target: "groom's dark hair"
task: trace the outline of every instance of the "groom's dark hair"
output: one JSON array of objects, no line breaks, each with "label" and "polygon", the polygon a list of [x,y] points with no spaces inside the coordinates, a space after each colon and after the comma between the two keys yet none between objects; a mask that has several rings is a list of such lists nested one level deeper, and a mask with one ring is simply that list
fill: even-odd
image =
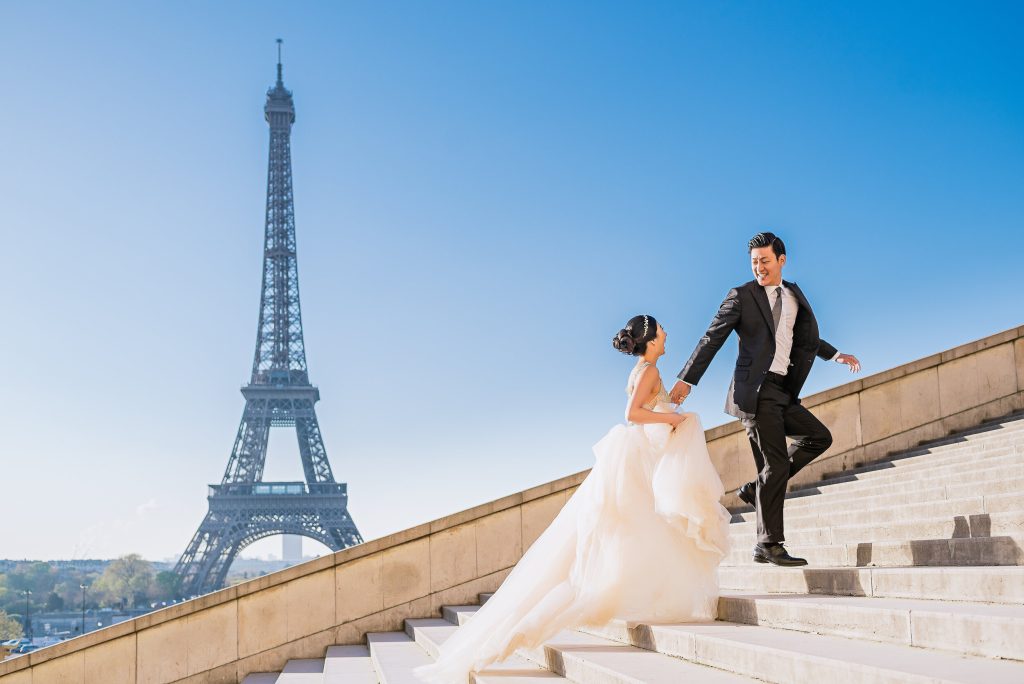
[{"label": "groom's dark hair", "polygon": [[760,232],[748,241],[748,254],[755,248],[759,248],[771,246],[776,258],[786,254],[785,246],[781,238],[777,237],[773,232]]}]

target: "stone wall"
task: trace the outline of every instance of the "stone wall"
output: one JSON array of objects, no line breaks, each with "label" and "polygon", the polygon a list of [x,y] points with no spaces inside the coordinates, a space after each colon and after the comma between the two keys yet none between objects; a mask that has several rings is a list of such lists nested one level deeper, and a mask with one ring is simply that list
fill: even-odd
[{"label": "stone wall", "polygon": [[[323,658],[328,645],[360,643],[367,632],[401,630],[404,618],[438,615],[441,604],[472,603],[480,592],[494,590],[586,476],[583,472],[373,541],[0,663],[0,684],[91,684],[238,683],[250,672],[279,671],[290,658]],[[833,430],[834,447],[800,474],[799,483],[886,457],[887,454],[1024,408],[1024,330],[1023,326],[808,397],[803,402]],[[729,491],[754,476],[746,435],[736,422],[707,430],[710,453]],[[725,503],[737,503],[733,491]]]},{"label": "stone wall", "polygon": [[528,547],[549,524],[586,473],[580,473],[330,555],[0,663],[0,684],[89,684],[238,683],[250,672],[280,671],[289,658],[323,658],[329,645],[361,643],[367,632],[402,630],[404,619],[439,614],[441,605],[475,603],[480,592],[494,591]]}]

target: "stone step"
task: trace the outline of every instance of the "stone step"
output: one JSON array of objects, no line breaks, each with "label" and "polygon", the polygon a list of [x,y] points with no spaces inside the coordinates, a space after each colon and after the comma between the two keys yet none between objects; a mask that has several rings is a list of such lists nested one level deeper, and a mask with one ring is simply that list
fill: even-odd
[{"label": "stone step", "polygon": [[[550,684],[552,680],[559,681],[566,681],[557,675],[517,655],[513,655],[502,663],[491,666],[479,673],[474,674],[474,681],[483,683],[500,680],[500,684],[506,684],[511,680],[519,680],[522,676],[524,683],[539,678],[544,679],[546,684]],[[458,629],[459,622],[457,617],[455,622],[444,619],[406,619],[405,624],[405,633],[412,639],[433,659],[438,658],[440,646]],[[465,614],[466,619],[479,607],[458,606]],[[450,607],[442,609],[451,612]],[[473,611],[465,610],[472,607]]]},{"label": "stone step", "polygon": [[[1015,511],[1024,511],[1024,497],[1015,493],[954,499],[929,500],[906,496],[899,503],[885,507],[871,507],[854,500],[820,510],[814,507],[786,511],[786,523],[801,526],[827,526],[876,523],[886,523],[896,520],[908,520],[946,516]],[[742,519],[733,518],[734,527],[748,526],[754,528],[756,513],[744,513]]]},{"label": "stone step", "polygon": [[958,431],[941,438],[921,442],[917,445],[891,455],[890,459],[897,459],[922,453],[931,453],[974,443],[980,443],[1005,437],[1016,438],[1024,433],[1024,412],[987,422],[968,430]]},{"label": "stone step", "polygon": [[943,466],[1008,455],[1019,452],[1024,441],[1024,429],[1017,436],[992,439],[984,442],[964,444],[942,450],[925,450],[918,452],[900,454],[887,460],[865,465],[840,472],[827,474],[818,482],[801,485],[794,485],[794,491],[808,487],[824,486],[854,480],[864,480],[883,476],[897,472],[912,472],[933,467]]},{"label": "stone step", "polygon": [[432,662],[431,657],[409,636],[401,632],[384,632],[382,633],[368,633],[366,637],[371,656],[380,684],[423,684],[413,674],[412,670],[416,667]]},{"label": "stone step", "polygon": [[894,474],[887,479],[845,482],[822,487],[811,487],[787,494],[786,505],[795,508],[806,506],[816,506],[848,499],[889,493],[906,494],[909,486],[918,491],[949,484],[974,484],[975,488],[963,496],[972,496],[1004,492],[989,492],[977,484],[993,480],[1024,479],[1024,457],[1011,455],[971,464],[959,464],[930,471],[924,470],[913,477],[901,478]]},{"label": "stone step", "polygon": [[971,467],[976,469],[987,462],[1002,459],[1024,463],[1024,436],[1019,440],[1013,443],[981,450],[967,449],[955,453],[922,455],[893,462],[886,468],[878,467],[879,463],[868,467],[873,468],[865,472],[857,470],[846,471],[832,475],[820,480],[801,484],[792,484],[787,496],[797,499],[817,491],[831,491],[844,485],[863,483],[895,477],[901,474],[915,473],[915,476],[926,476],[929,471],[941,468]]},{"label": "stone step", "polygon": [[1018,412],[1001,417],[988,420],[973,427],[958,431],[952,432],[946,436],[922,442],[907,451],[918,449],[939,447],[994,435],[1003,434],[1018,430],[1024,429],[1024,412]]},{"label": "stone step", "polygon": [[456,625],[463,625],[479,608],[479,606],[473,605],[453,605],[449,606],[443,606],[442,611],[442,617],[449,622]]},{"label": "stone step", "polygon": [[738,674],[780,684],[827,682],[831,684],[862,684],[866,682],[912,684],[955,682],[967,684],[1018,684],[1024,680],[1024,664],[966,656],[927,649],[757,626],[723,622],[668,625],[627,624],[616,621],[600,632],[623,643],[634,644],[692,662],[728,670]]},{"label": "stone step", "polygon": [[406,619],[404,623],[405,633],[419,645],[433,660],[437,659],[440,645],[458,629],[458,624],[450,622],[446,619],[429,618],[425,619]]},{"label": "stone step", "polygon": [[553,672],[528,663],[530,669],[524,669],[522,665],[514,664],[510,665],[500,664],[492,666],[482,673],[471,673],[470,678],[471,684],[553,684],[557,682],[568,682],[570,681]]},{"label": "stone step", "polygon": [[[825,508],[832,510],[864,510],[904,505],[911,501],[926,502],[971,498],[977,496],[999,496],[1005,494],[1018,494],[1024,490],[1024,477],[1005,479],[997,472],[993,479],[979,479],[975,477],[950,483],[942,483],[926,485],[918,479],[909,480],[902,488],[888,487],[883,492],[853,492],[845,494],[839,492],[828,495],[808,495],[796,498],[786,497],[785,510],[793,516],[802,515]],[[733,508],[733,521],[740,522],[754,519],[752,507]]]},{"label": "stone step", "polygon": [[622,643],[596,635],[564,630],[543,646],[524,653],[530,660],[544,666],[574,682],[601,684],[681,684],[751,684],[751,678],[675,658],[668,655]]},{"label": "stone step", "polygon": [[324,684],[324,659],[298,659],[296,660],[289,660],[277,680],[277,684]]},{"label": "stone step", "polygon": [[281,673],[251,673],[244,678],[242,684],[276,684]]},{"label": "stone step", "polygon": [[891,455],[894,459],[909,455],[939,451],[967,444],[984,442],[1005,437],[1017,438],[1024,433],[1024,411],[1017,414],[994,420],[966,430],[953,432],[946,436],[937,439],[920,442],[916,445]]},{"label": "stone step", "polygon": [[[889,523],[883,526],[875,524],[859,525],[843,525],[805,528],[795,525],[786,525],[786,539],[795,544],[815,545],[927,539],[1004,536],[1024,536],[1024,510],[1012,512],[931,518]],[[731,526],[730,539],[733,544],[753,546],[756,536],[753,523],[742,523]]]},{"label": "stone step", "polygon": [[[535,680],[544,679],[546,683],[553,679],[564,682],[569,681],[545,668],[539,666],[519,656],[514,656],[505,663],[496,664],[489,666],[485,673],[475,674],[474,681],[483,684],[529,684]],[[461,626],[465,624],[479,608],[479,605],[451,605],[442,607],[442,614],[444,619],[453,624]],[[494,594],[487,593],[480,595],[481,604]],[[516,674],[509,673],[512,669]]]},{"label": "stone step", "polygon": [[993,496],[1008,493],[1019,493],[1024,491],[1024,477],[1016,478],[1009,478],[996,476],[990,480],[972,477],[965,477],[965,481],[946,484],[944,487],[946,499],[966,498],[977,494],[979,487],[983,487],[983,496]]},{"label": "stone step", "polygon": [[[510,672],[537,677],[548,671],[548,683],[552,674],[564,681],[633,684],[637,682],[664,683],[688,682],[714,684],[751,684],[749,679],[709,668],[679,661],[655,652],[621,644],[599,637],[572,631],[564,631],[540,648],[521,651],[522,657],[514,656],[505,664],[504,671],[489,668],[476,677],[476,681],[487,675],[492,676],[495,684],[507,684]],[[456,625],[446,620],[406,620],[407,632],[413,632],[416,640],[427,652],[436,654],[441,644],[457,629]],[[458,606],[445,609],[458,622],[463,622],[472,616],[475,606]],[[519,663],[525,663],[536,671],[523,670]]]},{"label": "stone step", "polygon": [[[859,493],[862,489],[896,482],[925,481],[933,477],[947,475],[949,471],[940,469],[951,468],[961,473],[968,471],[974,473],[980,471],[989,471],[1002,466],[1024,465],[1024,447],[1018,447],[1017,453],[1000,449],[982,457],[970,455],[965,459],[946,464],[936,463],[905,470],[901,468],[883,471],[871,478],[865,477],[840,482],[832,481],[829,485],[824,482],[812,483],[803,488],[787,492],[787,504],[791,506],[814,506],[814,501],[826,495],[830,497],[849,491],[855,491]],[[736,507],[737,514],[748,511],[750,506]]]},{"label": "stone step", "polygon": [[[813,567],[900,567],[923,566],[1001,566],[1024,565],[1024,535],[922,540],[907,540],[821,545],[786,544],[791,555],[806,558]],[[734,545],[729,554],[723,561],[722,566],[752,566],[752,544]]]},{"label": "stone step", "polygon": [[[901,505],[914,501],[926,502],[948,499],[961,499],[979,496],[996,496],[1004,494],[1021,492],[1021,484],[1024,480],[1024,465],[966,473],[962,473],[958,476],[946,475],[933,478],[914,478],[906,481],[874,486],[867,489],[854,489],[810,496],[803,500],[785,499],[785,510],[795,515],[809,513],[815,508],[819,510],[843,507],[855,507],[860,501],[862,510],[866,510],[870,502],[888,502],[873,507]],[[751,507],[744,507],[743,513],[752,511]]]},{"label": "stone step", "polygon": [[[842,520],[844,515],[869,513],[886,516],[885,511],[891,511],[888,515],[904,518],[919,517],[935,517],[929,511],[944,511],[955,502],[977,507],[982,503],[986,512],[1010,511],[1024,509],[1024,500],[1019,491],[980,491],[977,486],[969,496],[948,497],[945,484],[940,486],[918,488],[899,494],[880,495],[872,497],[851,497],[840,500],[822,499],[818,501],[825,505],[811,506],[796,506],[789,500],[785,501],[786,520]],[[732,514],[731,524],[753,523],[758,516],[749,506],[747,510]],[[1012,481],[1024,487],[1024,477],[1020,479],[999,481]],[[962,494],[956,489],[953,494]]]},{"label": "stone step", "polygon": [[378,678],[368,648],[362,645],[332,646],[328,648],[324,662],[323,677],[323,684],[378,684]]},{"label": "stone step", "polygon": [[840,482],[847,478],[866,478],[899,471],[911,472],[931,466],[966,462],[975,459],[1011,454],[1019,450],[1024,441],[1024,429],[1015,435],[991,439],[981,442],[975,442],[939,449],[929,449],[913,452],[906,452],[889,457],[885,460],[850,468],[841,472],[826,473],[821,481],[822,485],[832,481]]},{"label": "stone step", "polygon": [[906,467],[911,464],[951,458],[963,458],[966,453],[983,453],[989,450],[1016,446],[1024,443],[1024,421],[1019,421],[1020,426],[1012,429],[988,433],[984,435],[945,443],[924,445],[890,455],[882,460],[853,467],[840,472],[827,473],[824,479],[836,479],[849,475],[858,475],[880,470]]},{"label": "stone step", "polygon": [[[947,453],[968,448],[1024,441],[1024,420],[1018,420],[1013,424],[997,430],[991,430],[981,433],[962,433],[942,440],[925,443],[897,452],[889,454],[885,460],[892,461],[897,461],[922,455]],[[856,467],[859,469],[868,469],[886,461],[881,461],[874,463],[867,463]]]},{"label": "stone step", "polygon": [[718,619],[728,622],[763,626],[936,649],[970,655],[1017,660],[1024,660],[1024,606],[878,598],[804,595],[737,595],[721,596],[718,607]]},{"label": "stone step", "polygon": [[722,594],[737,592],[864,596],[987,603],[1024,604],[1024,567],[1004,567],[890,568],[780,568],[764,565],[743,567],[721,567],[719,573]]}]

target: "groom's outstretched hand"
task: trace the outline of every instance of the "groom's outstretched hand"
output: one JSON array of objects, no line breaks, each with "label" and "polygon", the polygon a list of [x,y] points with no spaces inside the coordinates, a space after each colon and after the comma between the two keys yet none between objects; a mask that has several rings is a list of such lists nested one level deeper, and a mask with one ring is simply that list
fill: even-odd
[{"label": "groom's outstretched hand", "polygon": [[848,365],[851,372],[855,373],[860,371],[861,365],[858,359],[854,356],[850,354],[839,354],[835,359],[836,362]]},{"label": "groom's outstretched hand", "polygon": [[672,403],[680,404],[684,401],[690,392],[691,386],[680,380],[674,385],[670,393],[670,398]]}]

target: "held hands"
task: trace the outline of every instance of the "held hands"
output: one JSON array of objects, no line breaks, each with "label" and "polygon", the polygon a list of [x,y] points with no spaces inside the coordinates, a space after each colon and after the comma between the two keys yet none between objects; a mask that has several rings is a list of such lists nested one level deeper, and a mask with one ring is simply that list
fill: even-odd
[{"label": "held hands", "polygon": [[686,398],[690,392],[691,386],[680,380],[674,385],[670,393],[670,398],[672,403],[681,404]]},{"label": "held hands", "polygon": [[855,373],[859,372],[861,368],[861,365],[859,361],[854,355],[848,354],[839,354],[835,359],[836,362],[848,365],[850,372]]}]

